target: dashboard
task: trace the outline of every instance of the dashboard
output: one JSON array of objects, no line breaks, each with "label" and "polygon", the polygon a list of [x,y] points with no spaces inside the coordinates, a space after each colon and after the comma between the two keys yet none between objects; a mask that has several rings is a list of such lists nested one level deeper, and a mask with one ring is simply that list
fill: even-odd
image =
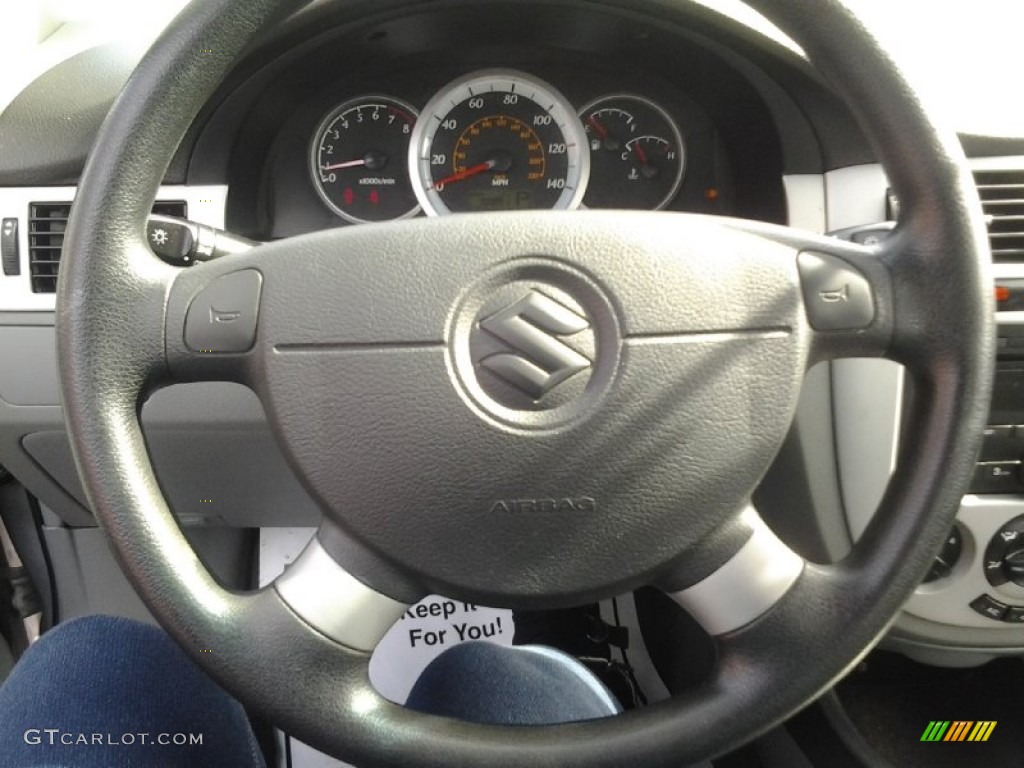
[{"label": "dashboard", "polygon": [[340,24],[292,47],[227,88],[197,131],[187,173],[191,184],[227,184],[230,190],[226,215],[227,228],[254,239],[269,240],[338,226],[452,212],[522,208],[629,208],[734,215],[781,223],[787,218],[782,178],[787,163],[814,168],[813,149],[799,140],[810,131],[794,109],[786,117],[802,124],[784,140],[771,107],[752,82],[702,40],[680,46],[680,36],[695,33],[621,10],[575,4],[440,4],[430,10],[348,26]]},{"label": "dashboard", "polygon": [[[634,208],[742,217],[825,232],[887,220],[887,181],[850,112],[797,54],[696,7],[685,25],[652,2],[638,2],[627,9],[596,2],[448,2],[404,4],[388,0],[355,10],[323,2],[283,24],[277,34],[249,54],[198,117],[168,172],[158,199],[192,220],[261,241],[412,217],[522,208]],[[51,134],[68,128],[53,116],[92,93],[110,93],[119,76],[96,68],[110,53],[92,48],[43,76],[0,113],[0,217],[13,221],[17,268],[0,275],[0,358],[18,363],[0,365],[0,461],[42,500],[56,521],[79,527],[92,524],[64,437],[53,347],[53,284],[59,259],[61,230],[75,192],[74,184],[105,108],[75,116],[76,142]],[[898,366],[855,359],[810,372],[794,433],[765,483],[765,513],[809,559],[838,559],[864,528],[889,480],[906,396]],[[280,455],[255,395],[227,384],[168,388],[146,404],[142,417],[161,482],[182,519],[199,524],[248,527],[316,524],[317,510]],[[1024,618],[1024,586],[985,577],[986,553],[1007,524],[1024,514],[1020,485],[976,486],[962,513],[956,564],[920,589],[897,628],[908,646],[982,649],[979,654],[1015,652],[1024,644],[1017,622]],[[979,172],[1023,172],[1024,141],[964,137]],[[1003,254],[999,275],[1007,279],[1024,279],[1024,251]],[[1021,463],[1017,446],[985,459],[1017,477]],[[1021,435],[1024,412],[994,415],[993,426]],[[971,604],[986,594],[1002,606],[996,619]],[[196,489],[223,500],[214,512],[198,503]],[[1002,324],[1021,326],[1019,314],[1007,312]]]}]

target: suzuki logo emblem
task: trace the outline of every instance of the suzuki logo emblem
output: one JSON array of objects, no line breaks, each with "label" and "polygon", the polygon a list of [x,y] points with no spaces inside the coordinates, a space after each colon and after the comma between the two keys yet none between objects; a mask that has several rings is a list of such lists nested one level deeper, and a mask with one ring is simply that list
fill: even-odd
[{"label": "suzuki logo emblem", "polygon": [[557,337],[573,335],[589,328],[590,324],[586,318],[555,300],[536,290],[531,290],[528,294],[496,313],[480,321],[480,327],[516,351],[493,354],[479,361],[480,365],[537,400],[571,376],[590,367],[591,360],[570,347]]}]

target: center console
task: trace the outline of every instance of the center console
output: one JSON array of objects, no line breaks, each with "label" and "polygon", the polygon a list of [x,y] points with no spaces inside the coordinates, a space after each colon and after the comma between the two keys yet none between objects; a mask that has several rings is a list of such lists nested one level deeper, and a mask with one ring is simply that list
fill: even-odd
[{"label": "center console", "polygon": [[[957,521],[927,578],[906,606],[907,613],[925,620],[954,627],[988,629],[1001,645],[1011,641],[1024,646],[1024,266],[1016,264],[996,264],[997,352],[994,389],[984,440],[968,494],[963,500]],[[1015,630],[1020,634],[1014,642],[1005,630]]]},{"label": "center console", "polygon": [[[997,337],[996,377],[984,443],[968,492],[962,500],[957,519],[925,580],[918,586],[886,638],[885,644],[921,661],[948,666],[975,665],[997,656],[1024,654],[1024,157],[977,157],[970,161],[987,219],[994,261]],[[851,540],[859,538],[876,512],[896,463],[903,422],[915,393],[901,366],[888,360],[846,359],[830,363],[832,431],[843,517]],[[824,215],[816,219],[795,184],[790,184],[791,220],[859,242],[886,236],[892,225],[876,224],[896,218],[898,203],[888,194],[889,182],[880,166],[865,165],[829,171],[824,178]]]}]

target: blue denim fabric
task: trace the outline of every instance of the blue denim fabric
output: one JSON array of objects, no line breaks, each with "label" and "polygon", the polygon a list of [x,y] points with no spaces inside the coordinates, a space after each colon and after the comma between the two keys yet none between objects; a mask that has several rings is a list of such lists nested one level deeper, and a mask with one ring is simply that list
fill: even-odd
[{"label": "blue denim fabric", "polygon": [[[187,768],[264,768],[264,761],[242,707],[200,670],[161,629],[122,618],[95,616],[65,622],[49,632],[26,652],[0,690],[0,768]],[[417,682],[406,705],[421,711],[484,723],[543,724],[611,716],[621,709],[610,693],[583,665],[561,651],[533,646],[510,648],[477,641],[453,647],[429,664]],[[202,734],[202,744],[159,744],[162,735],[173,741],[177,734]]]},{"label": "blue denim fabric", "polygon": [[487,724],[528,725],[550,724],[607,717],[621,712],[621,707],[608,690],[590,671],[574,658],[554,649],[537,646],[506,647],[484,642],[471,642],[452,647],[433,660],[420,675],[405,706],[421,711]]},{"label": "blue denim fabric", "polygon": [[[68,621],[50,630],[24,654],[0,689],[0,766],[14,768],[58,767],[91,768],[117,768],[137,765],[141,768],[200,768],[204,766],[263,768],[264,761],[242,707],[193,664],[161,629],[122,618],[93,616]],[[176,734],[202,734],[202,744],[174,745]],[[156,743],[164,735],[171,744]],[[97,740],[105,743],[73,743]],[[142,733],[150,743],[142,744]]]}]

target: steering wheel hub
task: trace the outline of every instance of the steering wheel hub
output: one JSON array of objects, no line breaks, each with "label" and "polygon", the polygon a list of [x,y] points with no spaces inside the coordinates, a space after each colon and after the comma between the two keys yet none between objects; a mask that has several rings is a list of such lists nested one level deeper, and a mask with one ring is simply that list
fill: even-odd
[{"label": "steering wheel hub", "polygon": [[[606,597],[671,568],[688,550],[741,511],[788,430],[806,363],[808,341],[794,248],[702,219],[683,220],[659,214],[518,212],[486,217],[408,221],[311,237],[300,251],[292,243],[268,244],[236,259],[263,274],[257,385],[289,456],[336,525],[388,562],[413,574],[434,590],[493,604],[552,604]],[[192,290],[191,273],[184,274],[171,299]],[[337,259],[338,243],[359,258]]]}]

